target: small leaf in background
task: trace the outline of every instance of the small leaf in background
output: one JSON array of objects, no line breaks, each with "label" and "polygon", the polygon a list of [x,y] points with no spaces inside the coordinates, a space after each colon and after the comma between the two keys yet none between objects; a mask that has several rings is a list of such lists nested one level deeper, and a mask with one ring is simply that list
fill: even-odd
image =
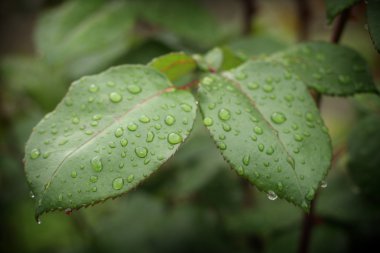
[{"label": "small leaf in background", "polygon": [[188,41],[192,47],[197,46],[201,48],[207,48],[212,46],[219,42],[224,36],[223,31],[211,14],[207,10],[198,0],[186,1],[158,0],[153,1],[147,0],[139,0],[141,11],[141,16],[148,21],[172,33],[186,41]]},{"label": "small leaf in background", "polygon": [[349,160],[348,167],[353,181],[357,184],[360,189],[360,192],[371,200],[378,203],[380,200],[380,158],[379,154],[380,146],[380,133],[379,129],[380,123],[380,116],[376,115],[370,115],[359,122],[353,130],[349,139]]},{"label": "small leaf in background", "polygon": [[367,10],[367,14],[368,28],[371,38],[376,49],[380,54],[380,23],[379,19],[380,13],[380,0],[368,0]]},{"label": "small leaf in background", "polygon": [[176,53],[170,53],[156,58],[151,61],[148,66],[152,67],[163,73],[167,76],[169,80],[174,81],[181,77],[190,73],[195,70],[196,66],[196,62],[191,56],[187,54],[182,52]]},{"label": "small leaf in background", "polygon": [[271,63],[249,61],[239,67],[220,76],[216,75],[207,75],[201,82],[199,92],[200,106],[204,121],[225,158],[240,175],[246,178],[260,190],[265,191],[270,199],[283,198],[307,210],[321,181],[326,175],[330,165],[331,153],[330,138],[313,100],[310,96],[305,85],[281,66]]},{"label": "small leaf in background", "polygon": [[60,66],[65,68],[69,76],[73,78],[77,78],[82,75],[92,73],[106,67],[113,61],[128,50],[131,44],[132,40],[130,35],[133,29],[135,12],[134,6],[126,2],[116,1],[111,2],[100,0],[94,1],[73,1],[67,2],[59,7],[48,12],[43,15],[38,22],[36,30],[35,39],[38,52],[51,64]]},{"label": "small leaf in background", "polygon": [[67,89],[65,82],[66,81],[60,70],[48,66],[45,62],[40,59],[28,57],[7,57],[1,63],[1,68],[0,70],[4,81],[8,88],[20,92],[25,92],[43,109],[49,111],[53,109],[60,100],[61,100]]},{"label": "small leaf in background", "polygon": [[115,197],[131,190],[152,173],[173,154],[190,133],[195,116],[196,105],[193,96],[187,91],[175,89],[164,75],[149,67],[132,65],[112,68],[97,75],[84,77],[74,83],[63,100],[52,113],[48,114],[35,128],[26,146],[25,167],[27,179],[37,201],[36,215],[57,209],[78,208],[99,202],[111,197]]},{"label": "small leaf in background", "polygon": [[203,55],[196,54],[193,56],[197,63],[199,68],[205,71],[210,72],[208,71],[214,72],[231,69],[236,67],[240,65],[244,62],[245,58],[236,54],[232,50],[227,47],[223,47],[221,48],[217,47],[212,49]]},{"label": "small leaf in background", "polygon": [[227,45],[232,51],[238,54],[243,55],[247,57],[256,57],[262,55],[267,55],[286,49],[287,45],[285,43],[275,39],[269,36],[251,36],[253,37],[240,38],[234,40]]},{"label": "small leaf in background", "polygon": [[324,0],[326,8],[328,23],[332,23],[332,22],[336,16],[346,9],[360,2],[360,0]]},{"label": "small leaf in background", "polygon": [[311,42],[309,43],[300,44],[271,56],[269,60],[280,61],[292,73],[297,74],[304,83],[309,87],[314,89],[323,94],[329,95],[346,96],[358,93],[372,92],[377,93],[374,83],[366,62],[357,52],[347,47],[323,42]]}]

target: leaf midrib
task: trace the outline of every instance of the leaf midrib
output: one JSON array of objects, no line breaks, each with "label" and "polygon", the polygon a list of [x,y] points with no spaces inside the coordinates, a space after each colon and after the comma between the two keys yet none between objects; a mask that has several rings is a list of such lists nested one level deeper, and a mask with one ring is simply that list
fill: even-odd
[{"label": "leaf midrib", "polygon": [[[283,142],[282,141],[278,132],[269,122],[257,107],[255,101],[248,95],[250,94],[245,93],[241,86],[241,84],[236,80],[228,78],[227,76],[222,74],[221,76],[228,81],[246,97],[254,109],[258,112],[262,119],[269,127],[275,134],[275,138],[277,139],[279,143],[281,148],[285,151],[287,155],[293,159],[295,161],[294,157],[290,155]],[[297,182],[297,186],[301,197],[305,195],[302,192],[299,177],[295,168],[291,168],[295,176]]]},{"label": "leaf midrib", "polygon": [[171,92],[171,91],[175,90],[175,88],[171,86],[159,91],[152,95],[147,98],[144,99],[140,102],[136,104],[131,108],[123,114],[120,116],[113,118],[114,120],[108,125],[92,136],[87,140],[80,145],[65,156],[64,158],[59,164],[46,184],[47,185],[44,189],[41,195],[40,201],[42,202],[43,197],[46,192],[49,188],[51,184],[51,183],[62,167],[65,161],[69,158],[75,153],[79,150],[81,149],[89,143],[90,143],[97,137],[103,133],[108,129],[125,117],[131,112],[150,101],[160,96],[165,93]]}]

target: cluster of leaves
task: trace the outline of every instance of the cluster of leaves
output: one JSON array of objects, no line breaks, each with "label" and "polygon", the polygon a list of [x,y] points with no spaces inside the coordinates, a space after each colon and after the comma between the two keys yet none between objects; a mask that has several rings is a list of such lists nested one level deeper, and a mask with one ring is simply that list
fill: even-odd
[{"label": "cluster of leaves", "polygon": [[[226,50],[215,49],[204,55],[193,56],[183,53],[172,53],[155,59],[147,65],[125,65],[112,68],[97,75],[84,77],[74,82],[62,102],[36,126],[27,144],[25,162],[27,178],[37,202],[36,215],[58,209],[75,209],[102,201],[129,191],[135,187],[171,157],[188,136],[192,128],[198,106],[206,126],[226,161],[242,176],[273,198],[283,198],[307,210],[321,182],[326,176],[331,161],[331,146],[327,129],[309,92],[308,87],[324,94],[345,96],[362,92],[377,92],[364,60],[351,49],[326,43],[315,43],[302,44],[258,60],[243,59]],[[199,83],[195,100],[190,90],[193,83]],[[191,80],[187,85],[174,85],[173,82],[180,79]]]}]

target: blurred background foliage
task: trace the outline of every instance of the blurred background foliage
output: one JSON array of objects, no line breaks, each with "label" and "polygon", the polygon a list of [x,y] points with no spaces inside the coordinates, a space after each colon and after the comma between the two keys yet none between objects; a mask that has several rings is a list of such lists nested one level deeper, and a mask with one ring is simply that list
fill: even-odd
[{"label": "blurred background foliage", "polygon": [[[122,197],[68,215],[57,213],[45,215],[40,226],[33,219],[33,200],[30,196],[23,171],[23,148],[33,126],[61,100],[72,81],[84,75],[96,73],[114,65],[147,63],[154,57],[170,52],[182,50],[192,53],[203,53],[215,46],[255,58],[278,51],[300,40],[329,40],[333,27],[327,23],[324,0],[307,1],[309,9],[300,9],[300,1],[260,0],[254,1],[253,15],[247,20],[247,1],[221,0],[113,0],[3,0],[0,4],[0,115],[1,119],[0,136],[0,252],[230,252],[295,252],[298,246],[303,215],[299,209],[281,200],[272,201],[233,173],[221,156],[199,120],[188,141],[160,170],[136,190]],[[377,247],[380,233],[380,159],[380,100],[378,96],[365,94],[347,99],[337,98],[323,98],[322,114],[329,128],[336,149],[332,168],[326,181],[328,187],[321,189],[316,204],[315,226],[312,233],[311,252],[364,252]],[[356,49],[367,59],[377,84],[380,78],[380,58],[372,46],[365,24],[365,4],[361,2],[353,8],[341,43]]]}]

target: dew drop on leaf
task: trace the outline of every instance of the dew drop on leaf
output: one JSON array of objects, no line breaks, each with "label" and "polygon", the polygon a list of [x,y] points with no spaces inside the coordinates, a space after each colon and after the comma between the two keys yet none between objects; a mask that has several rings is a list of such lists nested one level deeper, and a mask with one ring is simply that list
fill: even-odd
[{"label": "dew drop on leaf", "polygon": [[279,124],[281,124],[285,122],[287,119],[285,115],[283,113],[279,112],[275,112],[271,115],[271,119],[274,123]]},{"label": "dew drop on leaf", "polygon": [[137,94],[141,92],[141,88],[139,86],[135,85],[129,85],[127,88],[128,91],[132,94]]},{"label": "dew drop on leaf", "polygon": [[257,126],[254,127],[254,132],[259,135],[263,134],[263,129]]},{"label": "dew drop on leaf", "polygon": [[40,152],[39,149],[35,148],[31,150],[30,154],[30,158],[32,159],[36,159],[40,156]]},{"label": "dew drop on leaf", "polygon": [[169,126],[173,125],[175,123],[175,119],[174,116],[170,115],[167,115],[165,119],[165,123]]},{"label": "dew drop on leaf", "polygon": [[210,117],[206,117],[205,119],[204,117],[203,123],[204,121],[204,125],[208,126],[212,126],[213,125],[213,121]]},{"label": "dew drop on leaf", "polygon": [[145,115],[142,115],[139,119],[140,122],[143,123],[149,123],[150,122],[150,118]]},{"label": "dew drop on leaf", "polygon": [[144,158],[146,157],[148,152],[147,148],[143,147],[136,147],[135,150],[136,155],[140,158]]},{"label": "dew drop on leaf", "polygon": [[92,158],[90,164],[91,162],[91,166],[94,171],[99,172],[103,169],[103,165],[100,157],[96,156]]},{"label": "dew drop on leaf", "polygon": [[136,131],[138,127],[137,124],[133,123],[129,123],[131,124],[128,124],[127,129],[128,127],[128,130],[132,131]]},{"label": "dew drop on leaf", "polygon": [[276,200],[278,197],[274,191],[268,191],[267,194],[268,199],[271,200]]},{"label": "dew drop on leaf", "polygon": [[128,145],[128,140],[126,139],[121,139],[120,142],[121,146],[124,147]]},{"label": "dew drop on leaf", "polygon": [[188,104],[184,104],[186,103],[182,104],[181,105],[182,110],[186,112],[190,112],[192,110],[192,106],[191,106]]},{"label": "dew drop on leaf", "polygon": [[72,178],[76,178],[77,176],[77,172],[74,170],[73,170],[70,175],[71,175]]},{"label": "dew drop on leaf", "polygon": [[132,174],[128,176],[127,179],[128,184],[129,183],[133,182],[134,178],[134,175]]},{"label": "dew drop on leaf", "polygon": [[248,166],[250,162],[250,155],[244,155],[243,159],[242,160],[244,165]]},{"label": "dew drop on leaf", "polygon": [[97,85],[93,84],[90,85],[88,90],[93,93],[97,92],[99,89]]},{"label": "dew drop on leaf", "polygon": [[182,137],[176,133],[170,133],[167,138],[167,139],[169,143],[175,145],[173,144],[177,144],[181,142],[182,142]]},{"label": "dew drop on leaf", "polygon": [[118,138],[122,136],[124,132],[123,128],[120,127],[116,129],[114,134],[116,138],[117,137]]},{"label": "dew drop on leaf", "polygon": [[115,92],[113,92],[109,94],[109,98],[111,102],[115,103],[119,103],[122,99],[122,97],[119,93]]},{"label": "dew drop on leaf", "polygon": [[119,177],[117,178],[115,178],[112,183],[112,185],[113,189],[118,190],[122,189],[124,184],[124,182],[123,178]]},{"label": "dew drop on leaf", "polygon": [[322,180],[320,186],[322,188],[327,188],[328,185],[326,181],[324,180]]},{"label": "dew drop on leaf", "polygon": [[223,108],[219,110],[218,116],[221,120],[226,121],[230,119],[231,117],[230,111],[227,109]]},{"label": "dew drop on leaf", "polygon": [[150,130],[147,134],[146,138],[146,142],[152,142],[154,140],[155,134],[151,131]]}]

